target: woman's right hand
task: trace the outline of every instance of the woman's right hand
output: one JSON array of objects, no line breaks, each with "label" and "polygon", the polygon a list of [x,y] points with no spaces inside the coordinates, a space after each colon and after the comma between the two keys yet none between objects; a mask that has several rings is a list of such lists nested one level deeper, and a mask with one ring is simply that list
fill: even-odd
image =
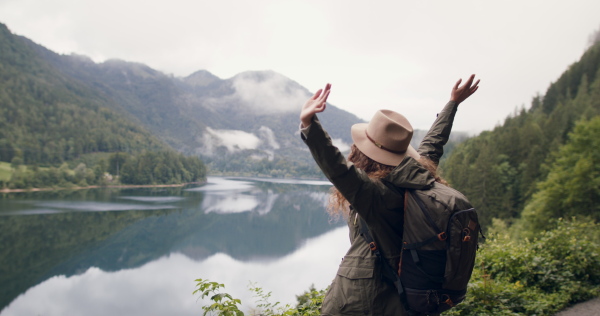
[{"label": "woman's right hand", "polygon": [[303,127],[307,127],[311,124],[313,116],[317,113],[323,112],[326,108],[326,102],[330,92],[331,84],[327,83],[324,89],[320,89],[308,100],[307,100],[302,109],[300,115],[300,119]]}]

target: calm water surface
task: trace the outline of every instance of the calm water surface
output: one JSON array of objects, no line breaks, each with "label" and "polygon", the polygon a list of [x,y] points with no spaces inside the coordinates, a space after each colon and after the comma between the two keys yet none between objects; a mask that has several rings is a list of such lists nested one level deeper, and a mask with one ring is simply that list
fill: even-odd
[{"label": "calm water surface", "polygon": [[180,188],[108,189],[0,194],[0,316],[17,315],[201,315],[203,301],[193,294],[196,279],[201,278],[225,284],[225,291],[242,300],[245,309],[252,307],[255,300],[248,288],[250,282],[272,293],[272,302],[295,304],[295,297],[314,284],[317,289],[325,288],[333,278],[338,265],[349,244],[347,230],[342,222],[331,223],[324,210],[330,186],[329,182],[220,178],[210,178],[204,186]]}]

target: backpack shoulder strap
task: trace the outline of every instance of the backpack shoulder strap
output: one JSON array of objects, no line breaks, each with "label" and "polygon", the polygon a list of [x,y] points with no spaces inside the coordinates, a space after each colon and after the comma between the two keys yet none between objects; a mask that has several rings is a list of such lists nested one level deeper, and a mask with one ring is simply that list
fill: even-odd
[{"label": "backpack shoulder strap", "polygon": [[[432,217],[429,210],[420,198],[419,198],[414,190],[407,189],[406,191],[410,194],[417,203],[420,209],[424,215],[431,227],[434,228],[437,234],[437,239],[444,241],[447,237],[445,231],[440,229],[435,222]],[[409,194],[404,198],[406,199],[408,195]],[[421,246],[423,245],[419,245],[419,247]],[[430,242],[425,243],[426,244]],[[433,241],[436,239],[432,240]]]},{"label": "backpack shoulder strap", "polygon": [[357,214],[359,221],[359,227],[360,233],[368,244],[372,252],[376,255],[379,262],[381,262],[382,267],[382,273],[383,277],[389,280],[393,283],[396,288],[399,295],[402,303],[408,315],[414,315],[414,312],[408,308],[408,304],[405,291],[400,279],[398,272],[394,269],[386,259],[381,251],[377,246],[370,232],[366,223],[362,217]]}]

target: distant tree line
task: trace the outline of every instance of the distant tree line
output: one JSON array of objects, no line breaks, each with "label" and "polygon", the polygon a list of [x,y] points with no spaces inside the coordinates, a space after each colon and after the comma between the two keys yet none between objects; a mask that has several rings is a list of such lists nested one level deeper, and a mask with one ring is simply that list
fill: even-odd
[{"label": "distant tree line", "polygon": [[11,166],[13,170],[10,180],[6,181],[0,181],[0,188],[21,189],[59,187],[85,187],[95,185],[115,185],[119,184],[132,185],[147,185],[178,184],[204,181],[206,177],[206,168],[203,162],[197,157],[186,156],[172,151],[160,151],[158,152],[144,152],[138,155],[132,155],[120,152],[110,154],[107,159],[96,159],[95,163],[89,166],[82,162],[77,163],[74,168],[70,168],[68,163],[64,163],[58,167],[40,167],[36,164],[32,165],[23,165],[19,159],[13,159]]},{"label": "distant tree line", "polygon": [[206,176],[206,169],[203,162],[197,157],[191,157],[180,154],[173,151],[163,151],[159,152],[146,152],[140,155],[127,157],[122,166],[119,177],[122,183],[127,184],[174,184],[196,182],[204,180]]},{"label": "distant tree line", "polygon": [[270,158],[257,158],[254,154],[258,155],[262,153],[249,150],[237,153],[230,153],[224,147],[219,149],[216,155],[204,157],[203,158],[213,174],[251,176],[271,177],[278,178],[323,178],[322,174],[310,156],[305,156],[311,160],[303,161],[297,157],[296,159],[275,155]]}]

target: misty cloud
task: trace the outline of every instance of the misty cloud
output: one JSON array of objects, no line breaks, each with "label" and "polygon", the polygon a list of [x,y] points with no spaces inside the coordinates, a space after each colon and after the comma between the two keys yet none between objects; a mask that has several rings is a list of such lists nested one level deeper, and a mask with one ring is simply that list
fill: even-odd
[{"label": "misty cloud", "polygon": [[241,101],[251,110],[258,114],[275,114],[299,111],[301,107],[309,96],[306,91],[289,79],[277,73],[270,71],[265,72],[246,72],[236,76],[233,79],[233,86],[235,90],[235,97]]},{"label": "misty cloud", "polygon": [[221,146],[226,147],[229,152],[234,152],[251,149],[256,149],[261,142],[259,138],[254,134],[238,130],[217,130],[207,127],[202,140],[204,147],[205,153],[214,153],[214,149]]},{"label": "misty cloud", "polygon": [[260,137],[264,142],[266,147],[268,147],[274,149],[279,149],[280,145],[277,143],[275,135],[273,131],[269,128],[265,126],[261,126],[259,129],[258,133]]},{"label": "misty cloud", "polygon": [[[206,133],[203,134],[201,141],[203,145],[202,153],[206,155],[214,155],[216,147],[226,147],[229,152],[233,153],[244,150],[249,150],[260,149],[265,153],[267,158],[272,159],[274,154],[274,150],[279,149],[280,146],[273,131],[269,128],[265,126],[261,126],[257,132],[258,135],[240,130],[219,130],[208,127],[206,129]],[[258,159],[266,158],[260,155],[255,157]]]},{"label": "misty cloud", "polygon": [[337,147],[342,153],[348,152],[350,149],[350,145],[346,143],[340,138],[334,138],[336,139],[332,139],[332,141],[333,145]]}]

